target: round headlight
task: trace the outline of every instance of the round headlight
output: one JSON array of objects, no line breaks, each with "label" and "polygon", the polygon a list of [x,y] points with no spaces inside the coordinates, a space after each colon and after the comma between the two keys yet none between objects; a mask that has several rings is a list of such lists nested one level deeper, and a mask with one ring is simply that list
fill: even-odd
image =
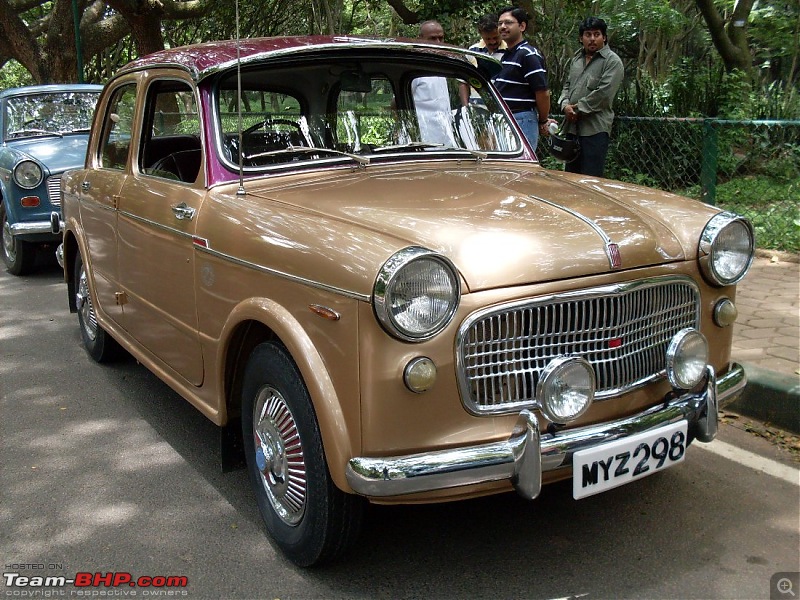
[{"label": "round headlight", "polygon": [[41,168],[35,161],[25,160],[17,164],[13,172],[14,180],[17,185],[25,189],[33,189],[40,185],[43,179],[43,173]]},{"label": "round headlight", "polygon": [[700,266],[706,278],[712,283],[719,286],[731,285],[742,279],[751,265],[754,255],[755,243],[753,230],[749,221],[731,213],[723,212],[713,217],[707,225],[701,237],[699,249],[700,255]]},{"label": "round headlight", "polygon": [[540,408],[547,419],[557,424],[565,424],[576,419],[586,411],[592,403],[595,392],[595,375],[592,367],[586,360],[580,357],[570,357],[562,356],[551,361],[544,370],[537,386],[536,398]]},{"label": "round headlight", "polygon": [[692,328],[687,328],[678,332],[672,339],[667,349],[666,364],[666,372],[672,387],[680,389],[691,389],[701,382],[705,376],[708,362],[708,346],[705,336],[697,330]]},{"label": "round headlight", "polygon": [[449,324],[458,306],[460,298],[460,284],[455,268],[449,260],[426,249],[414,247],[400,251],[387,260],[378,275],[373,290],[373,304],[376,315],[383,326],[390,334],[407,341],[421,341],[433,337]]}]

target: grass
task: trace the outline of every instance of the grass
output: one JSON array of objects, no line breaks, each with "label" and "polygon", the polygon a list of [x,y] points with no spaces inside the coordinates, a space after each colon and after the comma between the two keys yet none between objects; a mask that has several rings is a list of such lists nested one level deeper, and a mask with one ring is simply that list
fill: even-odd
[{"label": "grass", "polygon": [[[800,252],[800,182],[796,179],[773,178],[764,176],[747,176],[733,179],[717,185],[715,205],[748,218],[754,226],[757,248],[795,252]],[[685,196],[699,198],[699,187],[686,190]]]}]

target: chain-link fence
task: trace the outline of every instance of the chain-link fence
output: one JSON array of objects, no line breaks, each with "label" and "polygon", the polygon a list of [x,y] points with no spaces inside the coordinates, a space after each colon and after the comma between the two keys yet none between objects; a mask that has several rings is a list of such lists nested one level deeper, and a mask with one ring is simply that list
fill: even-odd
[{"label": "chain-link fence", "polygon": [[[800,246],[800,121],[742,121],[701,119],[616,117],[605,172],[608,178],[646,185],[689,196],[748,217],[755,224],[758,247],[799,252]],[[564,167],[548,155],[546,143],[540,142],[538,152],[545,167],[560,169]]]}]

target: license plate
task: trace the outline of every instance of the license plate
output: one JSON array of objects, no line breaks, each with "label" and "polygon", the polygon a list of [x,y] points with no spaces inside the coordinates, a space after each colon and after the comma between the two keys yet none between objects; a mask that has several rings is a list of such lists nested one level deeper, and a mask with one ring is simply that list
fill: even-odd
[{"label": "license plate", "polygon": [[575,452],[573,456],[573,498],[579,499],[611,489],[662,470],[683,461],[686,452],[687,430],[687,421],[681,421],[656,429],[638,434],[592,448]]}]

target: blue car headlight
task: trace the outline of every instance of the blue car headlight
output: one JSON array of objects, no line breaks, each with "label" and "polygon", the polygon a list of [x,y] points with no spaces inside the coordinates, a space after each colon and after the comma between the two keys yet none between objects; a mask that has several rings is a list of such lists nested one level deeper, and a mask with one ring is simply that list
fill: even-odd
[{"label": "blue car headlight", "polygon": [[43,170],[36,162],[29,160],[23,160],[14,167],[13,174],[14,182],[20,187],[24,189],[33,189],[39,186],[43,180]]}]

